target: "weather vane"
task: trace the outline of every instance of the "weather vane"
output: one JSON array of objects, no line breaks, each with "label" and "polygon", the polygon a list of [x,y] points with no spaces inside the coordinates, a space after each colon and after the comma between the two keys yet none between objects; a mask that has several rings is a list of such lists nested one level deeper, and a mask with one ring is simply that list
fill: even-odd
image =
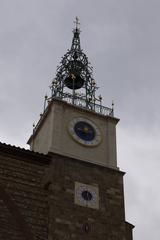
[{"label": "weather vane", "polygon": [[76,19],[75,17],[76,20],[74,22],[76,25],[76,29],[79,29],[80,24],[79,19],[76,15]]}]

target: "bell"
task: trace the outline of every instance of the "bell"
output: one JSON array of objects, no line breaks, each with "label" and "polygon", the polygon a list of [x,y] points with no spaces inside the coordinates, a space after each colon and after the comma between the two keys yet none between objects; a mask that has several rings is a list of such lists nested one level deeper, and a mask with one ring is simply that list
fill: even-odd
[{"label": "bell", "polygon": [[84,80],[81,76],[82,69],[84,68],[84,67],[81,61],[75,59],[71,61],[70,60],[68,64],[67,63],[68,75],[64,81],[64,84],[70,89],[80,89],[82,86],[83,88]]},{"label": "bell", "polygon": [[70,89],[75,89],[75,90],[79,89],[83,87],[84,82],[83,78],[80,77],[82,76],[71,73],[65,80],[64,82],[66,86]]}]

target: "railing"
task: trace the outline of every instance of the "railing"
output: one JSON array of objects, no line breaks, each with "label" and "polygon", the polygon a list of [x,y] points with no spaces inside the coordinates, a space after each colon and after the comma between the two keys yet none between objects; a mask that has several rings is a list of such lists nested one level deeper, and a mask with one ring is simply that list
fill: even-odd
[{"label": "railing", "polygon": [[67,102],[68,103],[72,105],[75,105],[81,108],[86,109],[90,111],[95,112],[104,116],[109,116],[113,117],[114,116],[114,112],[113,108],[109,108],[104,106],[101,105],[103,104],[99,104],[89,101],[88,103],[87,100],[83,97],[82,97],[75,95],[73,96],[72,94],[68,93],[63,93],[63,95],[59,96],[53,96],[48,98],[47,96],[45,97],[44,106],[44,111],[41,115],[40,113],[40,118],[36,126],[33,126],[33,133],[35,132],[39,125],[41,120],[41,118],[46,111],[49,103],[52,99],[56,99]]},{"label": "railing", "polygon": [[65,101],[70,104],[75,105],[82,108],[92,111],[105,116],[112,116],[113,118],[114,114],[113,108],[109,108],[104,106],[101,105],[103,104],[99,104],[89,101],[87,101],[84,97],[76,96],[78,95],[73,95],[69,93],[62,93],[64,94],[60,97],[54,96],[50,99],[54,98],[57,99],[62,99],[60,100]]}]

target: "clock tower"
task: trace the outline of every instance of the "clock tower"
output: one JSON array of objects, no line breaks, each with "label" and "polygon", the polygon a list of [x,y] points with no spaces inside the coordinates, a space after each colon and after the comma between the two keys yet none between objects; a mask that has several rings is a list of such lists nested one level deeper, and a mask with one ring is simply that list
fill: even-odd
[{"label": "clock tower", "polygon": [[81,48],[80,41],[80,31],[78,18],[76,18],[71,47],[63,57],[59,67],[57,69],[56,76],[51,85],[51,97],[45,96],[44,111],[35,127],[31,136],[28,142],[32,151],[50,155],[52,158],[52,162],[46,170],[43,181],[45,189],[48,193],[49,214],[48,219],[49,224],[48,227],[49,240],[70,239],[76,239],[123,240],[132,240],[132,225],[125,221],[123,182],[123,177],[124,173],[120,171],[117,165],[116,140],[116,126],[119,120],[114,115],[113,105],[110,109],[102,105],[102,97],[95,94],[98,88],[92,74],[92,69],[87,57]]}]

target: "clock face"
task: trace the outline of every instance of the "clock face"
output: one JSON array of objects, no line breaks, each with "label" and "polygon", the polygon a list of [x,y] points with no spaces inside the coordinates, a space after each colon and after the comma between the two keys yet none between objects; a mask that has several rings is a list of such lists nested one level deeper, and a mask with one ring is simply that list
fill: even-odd
[{"label": "clock face", "polygon": [[75,203],[82,206],[94,208],[98,209],[99,207],[99,198],[98,187],[85,184],[77,182],[75,184]]},{"label": "clock face", "polygon": [[92,141],[95,137],[95,130],[92,125],[85,121],[80,121],[76,122],[74,126],[74,130],[77,136],[81,139],[85,141]]},{"label": "clock face", "polygon": [[97,197],[95,192],[89,188],[88,187],[87,185],[83,185],[81,186],[77,189],[76,194],[80,201],[84,202],[85,200],[86,204],[90,202],[95,202]]},{"label": "clock face", "polygon": [[101,140],[101,136],[100,132],[98,128],[94,123],[87,119],[83,118],[74,118],[69,124],[69,132],[73,138],[73,139],[82,144],[88,146],[95,146],[99,144]]}]

